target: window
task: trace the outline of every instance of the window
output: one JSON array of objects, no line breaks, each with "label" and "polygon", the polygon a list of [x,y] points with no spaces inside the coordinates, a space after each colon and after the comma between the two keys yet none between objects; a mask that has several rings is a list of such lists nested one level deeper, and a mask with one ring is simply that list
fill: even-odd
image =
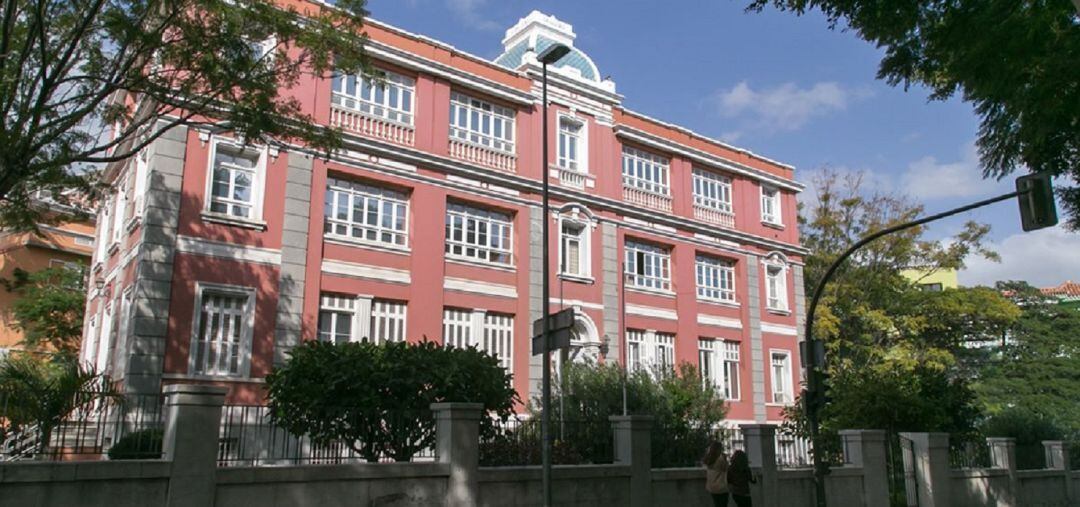
[{"label": "window", "polygon": [[266,151],[242,147],[223,140],[215,140],[211,151],[212,169],[210,178],[207,205],[210,212],[244,220],[261,220],[261,210],[262,174]]},{"label": "window", "polygon": [[219,286],[198,286],[194,339],[191,354],[191,370],[192,374],[231,376],[246,376],[250,350],[254,309],[254,293],[253,289]]},{"label": "window", "polygon": [[93,237],[78,236],[74,236],[74,244],[82,246],[93,246],[94,242]]},{"label": "window", "polygon": [[674,370],[674,344],[675,338],[674,334],[637,330],[627,330],[628,362],[631,371],[643,370],[653,373]]},{"label": "window", "polygon": [[512,154],[514,150],[514,126],[515,112],[511,109],[495,105],[455,92],[451,94],[450,111],[450,137],[481,146]]},{"label": "window", "polygon": [[635,287],[665,291],[670,291],[671,287],[670,268],[670,251],[666,248],[638,242],[627,241],[625,245],[626,256],[625,273],[631,286]]},{"label": "window", "polygon": [[726,302],[735,302],[734,262],[703,255],[697,255],[696,262],[697,296],[701,299]]},{"label": "window", "polygon": [[[113,222],[111,229],[112,232],[111,243],[119,243],[123,236],[124,228],[124,211],[126,207],[126,201],[127,197],[124,192],[124,188],[116,188],[117,192],[113,202],[115,206],[112,215]],[[123,185],[125,181],[121,181],[117,183]]]},{"label": "window", "polygon": [[351,297],[344,296],[322,295],[320,299],[320,311],[318,321],[318,340],[338,344],[353,341],[353,323],[355,319],[356,299]]},{"label": "window", "polygon": [[766,186],[761,186],[761,218],[763,222],[778,225],[782,225],[781,218],[781,212],[780,193],[777,188]]},{"label": "window", "polygon": [[129,169],[125,177],[124,188],[124,198],[125,204],[123,221],[125,225],[142,215],[143,196],[146,192],[145,185],[148,171],[147,150],[143,149],[136,154],[133,164]]},{"label": "window", "polygon": [[407,239],[407,224],[408,196],[404,193],[384,188],[352,181],[328,178],[325,211],[326,222],[325,231],[327,236],[395,246],[405,246]]},{"label": "window", "polygon": [[342,75],[334,75],[331,104],[358,111],[362,114],[410,126],[413,125],[414,112],[415,79],[388,71],[382,71],[382,79],[374,79],[368,76]]},{"label": "window", "polygon": [[771,354],[771,379],[773,395],[773,403],[787,404],[793,402],[792,383],[792,375],[790,361],[790,355],[785,351],[772,351]]},{"label": "window", "polygon": [[919,284],[919,288],[924,291],[931,292],[941,292],[943,289],[943,283],[922,283],[924,284]]},{"label": "window", "polygon": [[564,169],[586,173],[586,131],[584,122],[567,116],[559,116],[558,126],[557,165]]},{"label": "window", "polygon": [[732,203],[732,183],[730,178],[710,171],[694,168],[693,173],[693,199],[694,205],[729,213],[733,212]]},{"label": "window", "polygon": [[496,357],[501,365],[508,370],[512,370],[514,316],[483,311],[472,311],[463,309],[445,308],[444,313],[443,338],[445,347],[465,347],[474,346]]},{"label": "window", "polygon": [[740,396],[739,385],[739,342],[708,339],[699,339],[699,367],[703,381],[716,386],[726,400],[738,400]]},{"label": "window", "polygon": [[631,187],[662,195],[669,195],[669,160],[665,158],[634,148],[623,146],[623,186]]},{"label": "window", "polygon": [[588,277],[590,273],[589,235],[589,225],[569,219],[560,218],[560,274],[582,277]]},{"label": "window", "polygon": [[400,342],[406,340],[406,304],[402,302],[363,297],[323,294],[320,301],[320,311],[318,325],[318,338],[322,341],[337,343],[371,340],[375,343],[389,342]]},{"label": "window", "polygon": [[95,257],[97,262],[101,263],[105,261],[110,241],[110,234],[109,227],[111,224],[111,206],[107,197],[101,208],[97,222],[98,226],[97,231],[98,235],[97,240],[97,251]]},{"label": "window", "polygon": [[461,204],[450,203],[447,207],[446,228],[446,244],[445,251],[449,256],[472,259],[488,263],[509,265],[512,261],[512,249],[511,244],[512,224],[510,215],[503,213],[476,208]]},{"label": "window", "polygon": [[766,270],[767,308],[771,310],[788,311],[786,280],[786,267],[778,264],[766,264]]}]

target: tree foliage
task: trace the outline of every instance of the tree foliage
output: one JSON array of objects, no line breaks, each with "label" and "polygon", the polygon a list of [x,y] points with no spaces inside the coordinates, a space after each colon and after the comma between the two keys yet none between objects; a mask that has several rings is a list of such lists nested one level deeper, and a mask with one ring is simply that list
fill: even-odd
[{"label": "tree foliage", "polygon": [[[930,89],[932,99],[943,100],[958,94],[972,104],[981,121],[977,142],[985,177],[1003,177],[1020,168],[1071,178],[1072,182],[1080,181],[1080,64],[1080,26],[1076,4],[1067,0],[953,0],[930,2],[891,0],[752,0],[748,9],[759,11],[769,5],[801,15],[811,10],[821,10],[834,28],[841,25],[852,30],[861,38],[881,48],[884,53],[877,76],[894,86],[922,85]],[[1059,189],[1071,217],[1069,223],[1074,228],[1080,227],[1080,187],[1073,185]]]},{"label": "tree foliage", "polygon": [[249,141],[302,140],[320,149],[332,149],[341,141],[338,131],[317,126],[303,110],[295,86],[305,73],[326,77],[336,69],[346,73],[368,68],[361,31],[365,0],[338,0],[331,6],[313,3],[301,12],[292,4],[270,0],[9,0],[0,5],[0,108],[4,119],[0,136],[5,150],[0,151],[0,226],[31,227],[43,214],[29,204],[32,193],[43,188],[61,202],[67,197],[61,191],[73,188],[90,190],[93,176],[87,169],[93,164],[127,159],[172,126],[190,125],[230,131]]},{"label": "tree foliage", "polygon": [[[1019,311],[991,289],[948,289],[940,293],[924,292],[900,272],[914,267],[926,273],[963,267],[965,257],[974,254],[996,257],[981,244],[990,227],[970,222],[947,244],[925,238],[925,229],[918,227],[877,239],[842,265],[828,285],[819,304],[813,332],[826,345],[826,382],[832,400],[822,409],[822,427],[827,431],[858,427],[905,431],[945,431],[970,434],[978,416],[977,405],[960,360],[966,342],[1000,338],[1002,330],[1011,325]],[[850,245],[870,233],[921,216],[922,208],[900,197],[862,192],[860,174],[843,177],[825,170],[814,183],[818,198],[803,208],[799,232],[810,252],[806,259],[806,292],[810,295],[830,264]],[[801,409],[788,410],[796,427],[801,423]]]},{"label": "tree foliage", "polygon": [[[504,420],[509,417],[518,398],[511,384],[512,376],[501,366],[496,358],[474,348],[449,348],[427,341],[416,344],[358,342],[339,344],[313,341],[294,348],[285,364],[274,369],[266,378],[271,420],[294,435],[308,435],[318,446],[340,441],[369,461],[375,462],[384,456],[407,462],[416,452],[434,445],[434,421],[429,404],[439,402],[482,402],[486,411]],[[494,428],[491,416],[481,418],[481,434],[491,434]]]},{"label": "tree foliage", "polygon": [[76,355],[81,341],[86,295],[84,284],[85,270],[62,267],[53,267],[30,273],[17,268],[11,280],[0,280],[7,290],[17,295],[10,307],[15,326],[24,333],[23,344],[33,349],[45,349],[72,356]]},{"label": "tree foliage", "polygon": [[1042,296],[1038,290],[1023,282],[998,283],[998,288],[1009,291],[1012,296],[1023,303],[1021,316],[1009,332],[1004,346],[1000,347],[980,371],[976,389],[988,412],[992,414],[1021,410],[1049,420],[1069,432],[1080,436],[1080,407],[1077,402],[1080,398],[1080,311],[1056,304],[1055,300]]}]

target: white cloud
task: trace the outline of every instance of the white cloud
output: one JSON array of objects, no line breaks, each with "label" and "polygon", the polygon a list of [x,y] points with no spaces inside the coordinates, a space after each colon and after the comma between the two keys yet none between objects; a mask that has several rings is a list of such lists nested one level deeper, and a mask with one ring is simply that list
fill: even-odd
[{"label": "white cloud", "polygon": [[989,248],[999,253],[1002,263],[997,263],[981,258],[969,258],[967,267],[959,273],[960,281],[965,286],[990,285],[999,280],[1024,280],[1036,286],[1047,286],[1056,285],[1069,279],[1080,280],[1080,234],[1067,232],[1061,225],[1055,227],[1027,233],[1020,233],[1010,236],[999,242],[988,244]]},{"label": "white cloud", "polygon": [[450,10],[463,22],[469,26],[476,29],[488,31],[496,31],[505,28],[498,23],[483,16],[478,12],[485,4],[487,0],[445,0],[446,6]]},{"label": "white cloud", "polygon": [[732,118],[741,117],[746,119],[751,126],[768,131],[790,131],[799,129],[812,119],[832,112],[844,110],[852,101],[868,97],[871,93],[867,90],[847,88],[835,82],[819,82],[806,89],[799,88],[795,83],[790,82],[771,88],[755,90],[744,80],[728,90],[718,90],[711,99],[721,117]]},{"label": "white cloud", "polygon": [[1005,191],[1009,185],[1007,181],[999,181],[992,179],[983,179],[976,150],[972,142],[962,148],[959,160],[948,162],[939,162],[935,157],[926,156],[911,163],[901,177],[902,191],[923,202],[940,199],[973,197],[987,195],[999,190]]}]

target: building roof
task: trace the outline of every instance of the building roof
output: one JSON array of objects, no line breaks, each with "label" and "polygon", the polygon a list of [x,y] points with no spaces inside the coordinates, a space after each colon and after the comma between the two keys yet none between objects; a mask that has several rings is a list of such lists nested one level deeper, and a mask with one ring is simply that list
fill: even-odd
[{"label": "building roof", "polygon": [[[575,69],[583,79],[591,81],[599,81],[598,71],[591,59],[577,48],[571,48],[570,52],[555,63],[553,67],[561,69]],[[521,64],[525,53],[529,51],[529,41],[521,41],[498,57],[494,62],[511,69],[517,69]],[[542,35],[538,35],[536,39],[536,46],[530,50],[539,55],[549,46],[555,43],[555,41]]]},{"label": "building roof", "polygon": [[1068,298],[1075,298],[1080,297],[1080,284],[1069,280],[1055,287],[1048,287],[1039,289],[1041,293],[1048,296],[1052,296]]},{"label": "building roof", "polygon": [[507,30],[503,40],[504,52],[494,60],[495,63],[509,69],[516,70],[529,61],[527,54],[532,53],[532,62],[535,63],[535,56],[541,53],[548,47],[557,43],[570,47],[570,52],[552,65],[554,69],[566,71],[584,81],[598,83],[602,82],[599,70],[591,58],[572,44],[576,37],[570,24],[561,21],[554,17],[535,10]]}]

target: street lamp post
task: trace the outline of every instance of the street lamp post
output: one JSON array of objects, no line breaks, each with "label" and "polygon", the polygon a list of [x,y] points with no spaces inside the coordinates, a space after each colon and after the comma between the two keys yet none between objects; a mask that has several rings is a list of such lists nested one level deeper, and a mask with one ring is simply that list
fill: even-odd
[{"label": "street lamp post", "polygon": [[570,48],[562,44],[551,44],[536,57],[542,65],[542,163],[541,170],[543,175],[542,198],[542,316],[543,369],[542,388],[542,476],[543,502],[545,507],[552,507],[551,474],[551,445],[550,416],[551,394],[551,363],[549,330],[550,302],[549,222],[548,121],[547,76],[547,66],[556,62],[570,52]]}]

